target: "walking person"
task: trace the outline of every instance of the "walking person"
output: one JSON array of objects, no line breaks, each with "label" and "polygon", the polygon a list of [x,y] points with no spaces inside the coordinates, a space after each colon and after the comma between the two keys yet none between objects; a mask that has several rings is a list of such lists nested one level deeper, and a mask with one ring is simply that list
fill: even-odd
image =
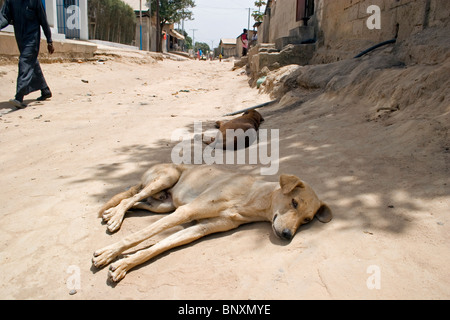
[{"label": "walking person", "polygon": [[246,56],[248,51],[248,38],[247,29],[243,29],[243,32],[240,37],[241,37],[242,45],[243,46],[242,51],[242,56]]},{"label": "walking person", "polygon": [[0,12],[0,30],[9,24],[13,24],[16,41],[20,52],[18,66],[19,68],[17,82],[17,88],[15,98],[9,101],[17,108],[23,108],[27,106],[23,101],[24,96],[35,91],[41,90],[41,96],[36,100],[41,101],[51,98],[52,94],[46,82],[38,60],[40,45],[41,33],[40,29],[42,26],[47,42],[48,53],[52,54],[54,50],[51,34],[44,7],[41,0],[6,0]]}]

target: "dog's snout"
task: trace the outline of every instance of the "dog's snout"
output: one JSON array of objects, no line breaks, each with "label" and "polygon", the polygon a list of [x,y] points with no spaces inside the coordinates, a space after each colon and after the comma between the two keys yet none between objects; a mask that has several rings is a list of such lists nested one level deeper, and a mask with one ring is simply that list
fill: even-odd
[{"label": "dog's snout", "polygon": [[292,238],[292,232],[288,229],[284,229],[282,232],[282,238],[283,238],[287,240],[291,240]]}]

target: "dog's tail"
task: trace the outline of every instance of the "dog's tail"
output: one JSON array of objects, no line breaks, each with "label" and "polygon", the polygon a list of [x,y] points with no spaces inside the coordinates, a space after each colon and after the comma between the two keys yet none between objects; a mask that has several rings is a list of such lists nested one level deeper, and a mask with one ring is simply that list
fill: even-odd
[{"label": "dog's tail", "polygon": [[103,213],[107,210],[118,205],[122,200],[129,198],[135,195],[143,189],[143,185],[142,184],[138,184],[121,193],[118,194],[113,197],[100,209],[98,213],[98,217],[102,217]]}]

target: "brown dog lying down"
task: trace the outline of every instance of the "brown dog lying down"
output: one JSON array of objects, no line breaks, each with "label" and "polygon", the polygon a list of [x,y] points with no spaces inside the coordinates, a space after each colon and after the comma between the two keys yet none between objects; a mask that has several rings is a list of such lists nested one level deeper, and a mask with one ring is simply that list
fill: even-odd
[{"label": "brown dog lying down", "polygon": [[141,183],[124,192],[113,197],[100,211],[104,221],[106,221],[110,232],[116,231],[120,228],[126,212],[131,209],[142,209],[157,213],[171,213],[156,222],[116,243],[99,250],[95,251],[92,261],[95,267],[106,266],[122,253],[157,234],[167,229],[193,221],[198,223],[174,233],[150,247],[140,250],[117,261],[110,266],[109,277],[114,282],[120,281],[130,269],[170,249],[189,243],[209,234],[231,230],[242,224],[259,221],[271,221],[274,233],[280,238],[291,240],[300,225],[310,222],[315,217],[322,222],[328,222],[333,218],[329,207],[320,200],[310,186],[294,175],[281,175],[278,182],[269,182],[262,180],[262,176],[245,175],[220,169],[216,166],[161,164],[152,167],[144,174]]},{"label": "brown dog lying down", "polygon": [[[204,142],[207,144],[213,143],[212,147],[214,147],[222,145],[224,150],[235,150],[248,147],[250,145],[256,140],[257,136],[256,132],[258,131],[260,125],[264,120],[260,113],[253,109],[244,113],[242,115],[229,121],[216,121],[216,127],[219,131],[215,138],[211,139],[211,142]],[[232,136],[227,139],[227,130],[232,130]],[[238,144],[241,138],[242,145]]]}]

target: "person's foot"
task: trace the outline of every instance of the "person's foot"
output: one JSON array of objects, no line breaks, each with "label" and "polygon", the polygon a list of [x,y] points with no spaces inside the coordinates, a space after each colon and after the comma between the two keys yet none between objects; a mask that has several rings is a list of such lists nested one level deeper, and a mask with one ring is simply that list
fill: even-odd
[{"label": "person's foot", "polygon": [[10,99],[9,102],[15,107],[19,109],[23,109],[24,108],[28,106],[22,101],[20,101],[16,99]]},{"label": "person's foot", "polygon": [[49,88],[48,88],[41,90],[41,96],[35,100],[39,101],[44,101],[52,97],[52,94]]}]

